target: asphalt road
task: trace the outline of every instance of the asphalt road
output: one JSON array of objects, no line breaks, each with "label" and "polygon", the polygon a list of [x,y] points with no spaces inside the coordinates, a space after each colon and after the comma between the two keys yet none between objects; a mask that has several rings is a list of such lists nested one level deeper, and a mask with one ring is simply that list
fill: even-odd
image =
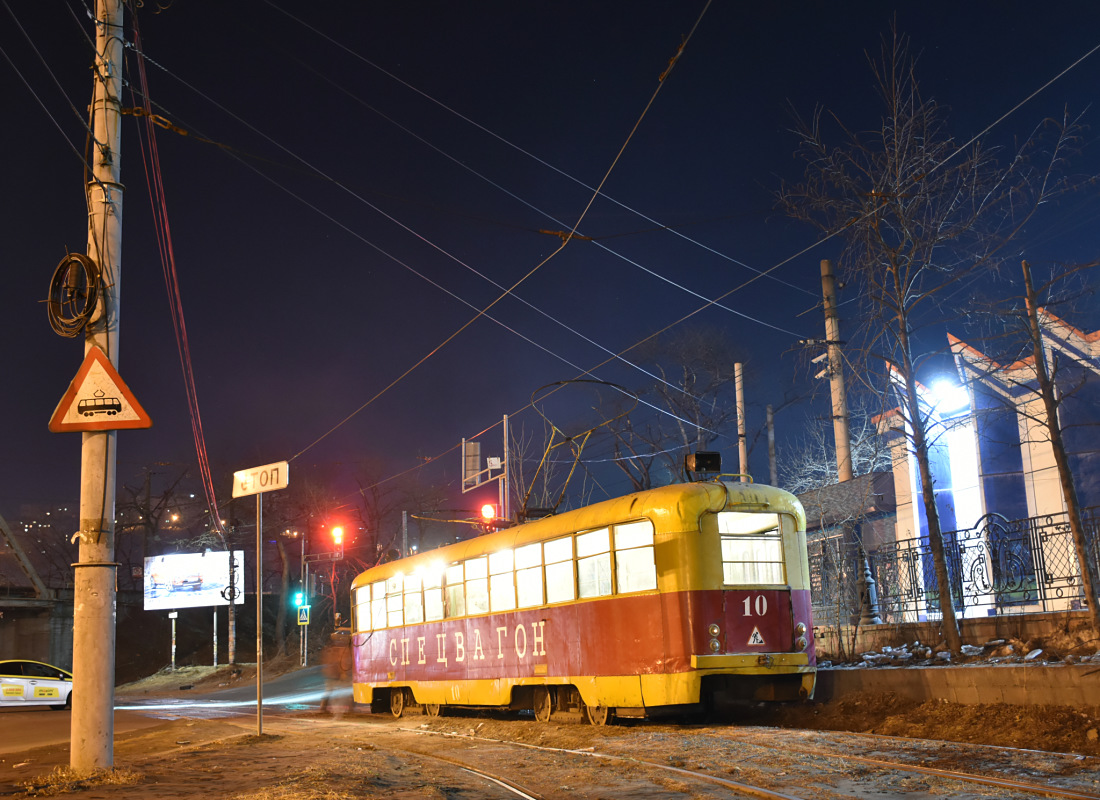
[{"label": "asphalt road", "polygon": [[[255,714],[256,702],[255,684],[196,695],[189,690],[177,691],[174,696],[151,699],[126,697],[116,698],[114,728],[118,734],[155,726],[167,719],[239,716],[243,713]],[[43,705],[30,709],[0,709],[0,754],[18,752],[41,746],[69,742],[71,733],[71,711],[55,711]],[[324,681],[318,666],[263,681],[263,709],[275,712],[316,709],[324,696]]]}]

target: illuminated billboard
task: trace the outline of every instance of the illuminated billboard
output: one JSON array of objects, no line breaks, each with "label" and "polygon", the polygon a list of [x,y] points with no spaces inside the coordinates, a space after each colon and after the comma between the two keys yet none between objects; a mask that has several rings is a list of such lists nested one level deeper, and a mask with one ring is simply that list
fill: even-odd
[{"label": "illuminated billboard", "polygon": [[[172,554],[145,558],[144,563],[144,610],[171,610],[194,607],[230,605],[230,553],[226,551],[208,552],[201,553]],[[237,604],[243,604],[243,583],[244,551],[233,551],[235,573],[234,584],[236,591],[233,601]]]}]

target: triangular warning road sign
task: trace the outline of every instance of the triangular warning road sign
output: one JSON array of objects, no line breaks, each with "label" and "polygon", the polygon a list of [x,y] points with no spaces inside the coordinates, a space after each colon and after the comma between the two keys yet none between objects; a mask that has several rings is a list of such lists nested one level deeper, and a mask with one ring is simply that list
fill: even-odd
[{"label": "triangular warning road sign", "polygon": [[51,432],[94,431],[149,428],[153,425],[151,419],[122,380],[114,366],[99,347],[91,347],[77,373],[51,417],[48,427]]},{"label": "triangular warning road sign", "polygon": [[765,641],[760,632],[758,627],[754,627],[747,644],[750,646],[758,646],[765,645]]}]

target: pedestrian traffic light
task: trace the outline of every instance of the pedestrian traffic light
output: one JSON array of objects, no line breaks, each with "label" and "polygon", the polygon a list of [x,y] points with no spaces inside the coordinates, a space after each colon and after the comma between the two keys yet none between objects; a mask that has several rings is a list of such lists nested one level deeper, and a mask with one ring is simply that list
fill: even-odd
[{"label": "pedestrian traffic light", "polygon": [[344,532],[342,526],[334,526],[332,529],[332,534],[335,553],[337,558],[343,558],[344,545],[343,536]]},{"label": "pedestrian traffic light", "polygon": [[299,591],[294,594],[294,603],[295,607],[300,608],[304,603],[304,592]]}]

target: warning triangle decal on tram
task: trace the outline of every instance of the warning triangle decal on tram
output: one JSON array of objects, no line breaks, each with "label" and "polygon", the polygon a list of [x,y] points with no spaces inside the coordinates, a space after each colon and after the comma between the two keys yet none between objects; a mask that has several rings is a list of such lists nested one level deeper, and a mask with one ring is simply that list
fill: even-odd
[{"label": "warning triangle decal on tram", "polygon": [[754,628],[749,638],[748,643],[749,646],[758,646],[765,645],[765,641],[757,627]]}]

